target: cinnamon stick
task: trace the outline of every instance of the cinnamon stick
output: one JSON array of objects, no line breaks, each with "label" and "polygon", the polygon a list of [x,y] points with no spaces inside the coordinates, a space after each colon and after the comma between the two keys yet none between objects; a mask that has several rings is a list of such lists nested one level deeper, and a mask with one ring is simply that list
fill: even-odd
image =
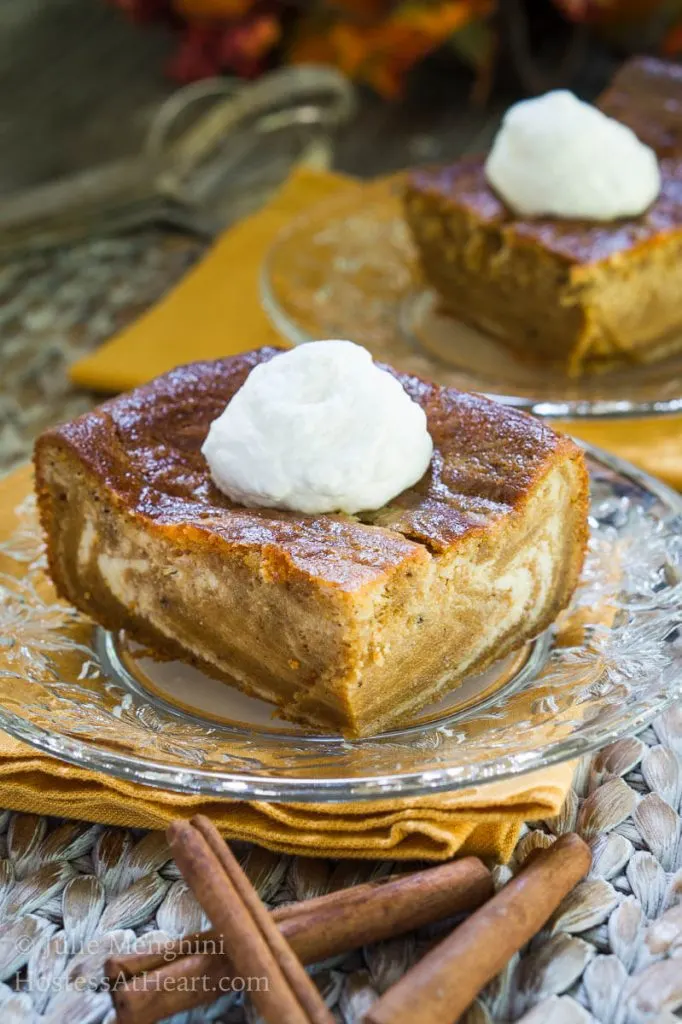
[{"label": "cinnamon stick", "polygon": [[504,966],[513,954],[539,931],[565,896],[588,872],[591,862],[591,851],[578,835],[568,834],[558,839],[554,845],[531,862],[484,906],[476,912],[410,970],[371,1007],[364,1018],[365,1024],[413,1024],[417,1008],[419,1024],[449,1024],[458,1020],[480,991]]},{"label": "cinnamon stick", "polygon": [[[206,962],[221,951],[220,938],[212,929],[188,935],[164,944],[163,949],[141,953],[112,956],[106,963],[107,978],[127,979],[143,973],[162,968],[180,958],[188,959],[198,954],[204,954]],[[278,907],[271,912],[271,917],[286,934],[284,923],[299,915],[307,915],[317,910],[328,908],[334,915],[346,904],[357,906],[378,887],[395,881],[401,877],[398,873],[378,880],[330,892],[320,896]],[[489,873],[480,864],[480,870],[483,877],[489,878]],[[423,872],[411,876],[418,882]]]},{"label": "cinnamon stick", "polygon": [[232,852],[209,819],[201,814],[191,818],[191,825],[202,835],[208,846],[220,864],[264,938],[281,971],[287,980],[292,991],[305,1013],[310,1024],[334,1024],[334,1018],[324,1002],[318,990],[288,942],[282,934]]},{"label": "cinnamon stick", "polygon": [[[478,858],[468,857],[413,873],[400,875],[338,891],[278,909],[270,914],[303,963],[312,963],[363,945],[387,939],[444,918],[475,909],[493,894],[491,875]],[[113,994],[120,1024],[151,1024],[160,1019],[213,1001],[222,993],[221,980],[232,973],[233,967],[227,957],[210,953],[212,941],[222,948],[213,931],[179,941],[157,953],[110,958],[106,968],[108,978],[114,985]],[[143,971],[150,972],[123,984],[117,980]],[[188,947],[196,951],[187,956]]]},{"label": "cinnamon stick", "polygon": [[[298,975],[293,983],[290,976],[292,952],[282,954],[281,944],[285,941],[270,920],[263,930],[261,918],[253,913],[253,900],[247,888],[251,883],[236,880],[224,869],[230,858],[221,858],[215,848],[216,844],[192,824],[181,821],[172,824],[167,833],[171,851],[184,877],[224,943],[237,977],[245,981],[258,978],[257,988],[250,988],[250,995],[257,1010],[269,1024],[332,1024],[333,1020],[311,980],[306,976],[309,988],[303,1003],[299,994],[303,986]],[[273,930],[278,934],[275,943],[270,944]],[[202,828],[210,836],[210,829]]]}]

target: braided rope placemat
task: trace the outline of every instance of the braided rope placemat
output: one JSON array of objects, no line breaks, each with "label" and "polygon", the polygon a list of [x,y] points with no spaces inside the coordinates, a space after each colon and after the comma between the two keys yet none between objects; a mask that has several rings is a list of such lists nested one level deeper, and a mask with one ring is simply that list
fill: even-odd
[{"label": "braided rope placemat", "polygon": [[[527,826],[509,866],[494,867],[496,886],[504,885],[535,847],[550,845],[558,834],[576,829],[591,845],[594,857],[591,874],[563,902],[545,929],[511,962],[462,1019],[468,1024],[490,1024],[523,1020],[524,1024],[663,1024],[681,1019],[673,1011],[682,1005],[682,843],[679,812],[682,795],[682,707],[676,705],[637,738],[624,738],[582,761],[560,817]],[[205,927],[204,915],[173,864],[163,835],[4,812],[0,816],[0,1007],[2,1023],[111,1024],[115,1018],[103,980],[103,965],[111,952],[137,951]],[[358,1022],[372,1001],[407,970],[453,922],[446,922],[333,959],[311,969],[331,1009],[342,1024]],[[392,863],[284,857],[243,843],[235,846],[262,899],[272,906],[310,897],[388,873]],[[215,1005],[173,1017],[173,1024],[256,1022],[256,1016],[238,993],[226,993]]]}]

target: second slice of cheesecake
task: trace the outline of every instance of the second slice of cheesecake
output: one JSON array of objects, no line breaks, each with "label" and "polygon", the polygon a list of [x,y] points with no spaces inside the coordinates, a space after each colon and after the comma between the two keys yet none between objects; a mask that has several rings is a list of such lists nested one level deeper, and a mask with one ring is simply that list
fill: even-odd
[{"label": "second slice of cheesecake", "polygon": [[587,477],[583,453],[573,442],[530,417],[485,399],[397,374],[408,394],[424,408],[434,445],[432,464],[422,480],[379,511],[355,516],[328,514],[315,516],[235,505],[214,486],[200,449],[210,426],[256,364],[277,357],[276,349],[264,349],[241,356],[182,367],[63,426],[50,430],[38,440],[35,457],[39,508],[47,539],[50,571],[60,595],[108,629],[122,630],[165,655],[184,659],[276,705],[282,717],[314,729],[363,737],[407,722],[412,713],[545,629],[569,601],[579,577],[586,543]]},{"label": "second slice of cheesecake", "polygon": [[498,337],[521,358],[552,366],[574,376],[611,369],[622,364],[647,363],[682,350],[682,157],[661,161],[661,195],[644,215],[607,223],[514,216],[487,182],[483,159],[468,158],[448,167],[412,171],[404,195],[405,212],[426,278],[453,316]]}]

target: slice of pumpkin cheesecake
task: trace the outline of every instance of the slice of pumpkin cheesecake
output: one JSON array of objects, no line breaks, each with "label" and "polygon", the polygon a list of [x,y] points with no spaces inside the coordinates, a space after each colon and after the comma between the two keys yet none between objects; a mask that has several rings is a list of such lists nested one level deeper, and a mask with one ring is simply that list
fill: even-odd
[{"label": "slice of pumpkin cheesecake", "polygon": [[232,358],[183,366],[70,422],[42,434],[35,449],[36,485],[52,578],[60,595],[109,630],[122,630],[163,655],[186,660],[246,692],[276,704],[281,716],[310,728],[354,737],[374,734],[408,722],[413,713],[547,628],[569,601],[579,577],[586,545],[588,480],[582,451],[570,440],[524,414],[489,400],[395,373],[408,395],[424,409],[434,453],[425,476],[382,508],[369,513],[315,515],[238,505],[216,487],[201,449],[211,425],[257,365],[278,357],[278,349],[267,348]]}]

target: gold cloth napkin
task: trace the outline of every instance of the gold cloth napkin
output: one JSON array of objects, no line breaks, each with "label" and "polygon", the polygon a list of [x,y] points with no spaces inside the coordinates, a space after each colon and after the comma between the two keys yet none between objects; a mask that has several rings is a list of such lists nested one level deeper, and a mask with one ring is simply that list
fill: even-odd
[{"label": "gold cloth napkin", "polygon": [[[336,857],[441,859],[459,853],[473,853],[505,860],[511,855],[524,820],[552,817],[559,812],[571,782],[573,765],[565,764],[510,780],[450,794],[349,804],[273,804],[186,796],[71,766],[0,732],[0,806],[23,812],[67,817],[129,827],[164,828],[173,818],[202,813],[210,817],[225,836],[254,842],[281,853]],[[23,468],[0,481],[0,547],[14,532],[18,524],[15,512],[30,491],[32,482],[30,467]],[[20,609],[12,606],[17,596],[0,584],[0,637],[12,641],[13,623],[21,619]],[[0,570],[21,578],[27,571],[27,564],[0,554]],[[0,671],[12,648],[0,646]]]},{"label": "gold cloth napkin", "polygon": [[573,766],[568,764],[529,774],[516,780],[490,784],[478,790],[429,797],[350,804],[283,804],[205,799],[148,787],[67,765],[0,732],[0,805],[18,811],[86,820],[112,825],[162,830],[175,818],[205,813],[226,838],[250,841],[282,853],[314,856],[386,859],[442,859],[458,854],[476,854],[506,861],[514,850],[523,821],[551,817],[559,812],[571,781]]},{"label": "gold cloth napkin", "polygon": [[[201,262],[161,301],[146,314],[90,356],[73,365],[71,372],[74,383],[103,392],[124,391],[184,362],[233,354],[266,344],[282,342],[263,311],[259,296],[259,274],[262,261],[280,229],[305,207],[340,190],[360,188],[358,183],[331,172],[297,170],[264,208],[224,233]],[[628,419],[587,423],[573,422],[558,425],[578,437],[617,454],[675,486],[682,489],[682,416]]]}]

